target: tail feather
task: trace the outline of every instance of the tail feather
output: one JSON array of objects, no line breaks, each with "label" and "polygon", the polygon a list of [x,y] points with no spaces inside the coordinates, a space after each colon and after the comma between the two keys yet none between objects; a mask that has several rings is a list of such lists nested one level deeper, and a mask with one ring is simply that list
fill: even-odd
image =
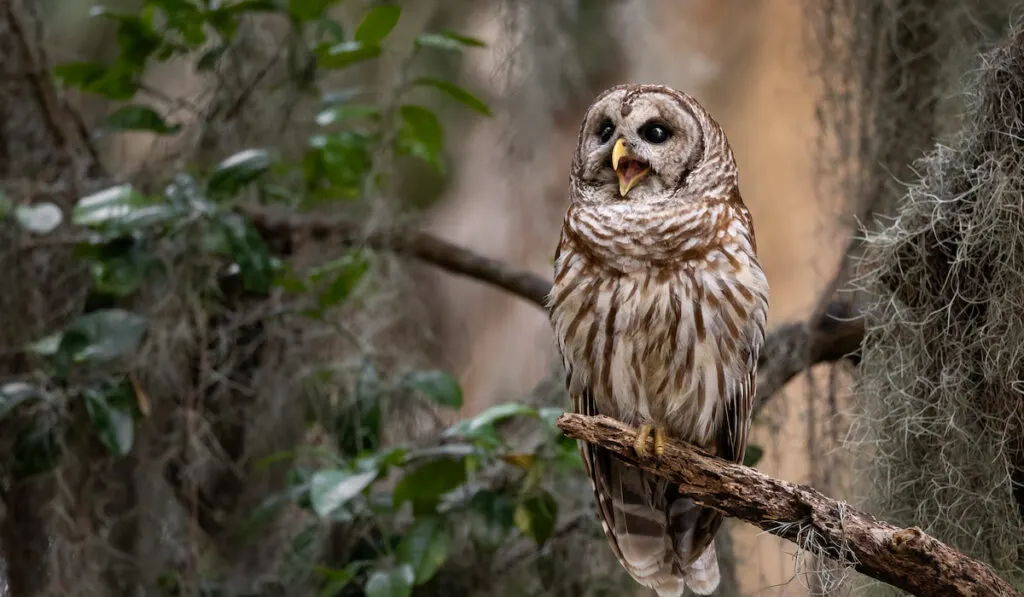
[{"label": "tail feather", "polygon": [[643,584],[663,574],[665,570],[671,571],[673,558],[672,545],[667,528],[664,510],[658,506],[657,478],[617,460],[612,460],[609,469],[609,484],[611,488],[611,510],[614,518],[612,529],[624,564],[631,575]]},{"label": "tail feather", "polygon": [[699,558],[684,571],[685,585],[698,595],[710,595],[716,590],[720,582],[720,575],[714,541],[712,541]]},{"label": "tail feather", "polygon": [[601,449],[588,446],[585,450],[586,459],[590,465],[600,516],[612,549],[620,563],[639,584],[654,589],[660,597],[681,597],[688,587],[698,595],[711,594],[718,586],[720,577],[712,537],[717,528],[718,515],[696,505],[691,499],[679,494],[675,487],[665,479],[624,463]]}]

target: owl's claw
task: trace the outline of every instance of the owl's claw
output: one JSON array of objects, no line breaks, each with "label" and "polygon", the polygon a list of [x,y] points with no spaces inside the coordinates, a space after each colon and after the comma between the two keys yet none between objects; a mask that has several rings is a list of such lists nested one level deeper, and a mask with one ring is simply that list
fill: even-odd
[{"label": "owl's claw", "polygon": [[654,426],[649,424],[640,425],[633,447],[638,456],[645,458],[651,455],[647,448],[648,439],[653,435],[654,449],[652,454],[656,457],[661,457],[665,451],[666,434],[663,428]]},{"label": "owl's claw", "polygon": [[646,445],[653,429],[653,425],[641,425],[636,436],[633,447],[638,456],[642,457],[647,457],[648,454]]}]

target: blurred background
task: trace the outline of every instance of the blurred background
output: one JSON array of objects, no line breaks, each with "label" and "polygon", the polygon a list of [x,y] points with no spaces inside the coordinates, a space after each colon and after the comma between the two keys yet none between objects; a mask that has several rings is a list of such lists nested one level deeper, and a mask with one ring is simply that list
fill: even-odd
[{"label": "blurred background", "polygon": [[[620,570],[601,535],[574,443],[559,438],[550,421],[568,405],[547,317],[538,306],[487,284],[384,249],[415,228],[547,279],[567,200],[568,169],[582,113],[601,89],[623,82],[660,83],[691,93],[723,124],[737,158],[743,196],[753,215],[761,259],[771,285],[770,326],[808,319],[834,282],[856,221],[891,212],[915,156],[957,127],[955,90],[982,50],[1002,37],[1014,13],[1014,2],[953,3],[751,0],[424,0],[396,2],[308,0],[108,0],[42,0],[16,3],[9,21],[41,49],[21,57],[55,68],[58,93],[76,112],[70,162],[24,156],[10,161],[5,198],[18,209],[50,202],[66,215],[49,229],[41,210],[16,212],[27,232],[5,248],[21,257],[4,282],[25,291],[5,303],[8,353],[35,341],[32,357],[5,362],[7,492],[3,535],[10,595],[647,595]],[[751,441],[760,471],[848,500],[860,497],[847,441],[852,413],[848,363],[813,366],[789,384],[757,416]],[[723,595],[781,596],[850,594],[849,574],[749,525],[729,520],[722,533]],[[40,199],[39,178],[65,185]]]}]

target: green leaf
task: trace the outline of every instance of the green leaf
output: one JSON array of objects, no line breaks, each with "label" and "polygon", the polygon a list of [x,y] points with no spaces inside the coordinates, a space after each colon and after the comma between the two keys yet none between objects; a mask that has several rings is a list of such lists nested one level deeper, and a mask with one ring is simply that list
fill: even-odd
[{"label": "green leaf", "polygon": [[411,597],[415,575],[412,567],[407,564],[403,564],[389,570],[376,570],[370,575],[364,588],[366,597]]},{"label": "green leaf", "polygon": [[138,88],[138,73],[132,69],[122,64],[116,64],[110,67],[94,62],[70,62],[56,66],[54,70],[57,80],[64,86],[76,87],[84,91],[102,96],[108,99],[117,101],[132,99]]},{"label": "green leaf", "polygon": [[136,67],[143,68],[148,60],[161,46],[163,39],[159,32],[154,29],[152,23],[141,16],[133,15],[115,15],[111,13],[106,14],[118,21],[116,39],[121,51],[119,58]]},{"label": "green leaf", "polygon": [[[339,259],[332,261],[329,265],[329,271],[336,276],[325,291],[318,296],[318,303],[321,309],[325,309],[337,305],[346,300],[362,279],[369,269],[369,262],[361,252],[356,250],[347,253]],[[324,271],[321,267],[318,271]]]},{"label": "green leaf", "polygon": [[311,149],[307,152],[304,162],[304,168],[312,199],[321,196],[333,201],[339,199],[358,198],[361,194],[365,179],[372,166],[371,145],[375,138],[350,131],[313,136],[310,140]]},{"label": "green leaf", "polygon": [[310,499],[312,508],[316,514],[322,517],[328,517],[344,504],[358,495],[372,483],[377,477],[377,471],[368,471],[357,473],[340,470],[323,470],[314,474],[311,480],[310,491]]},{"label": "green leaf", "polygon": [[316,20],[322,17],[326,9],[331,5],[340,2],[340,0],[288,0],[288,11],[291,16],[300,21],[311,21]]},{"label": "green leaf", "polygon": [[357,377],[353,395],[337,417],[334,430],[340,452],[346,456],[355,456],[366,450],[375,450],[379,448],[382,429],[382,408],[381,401],[384,390],[383,385],[374,366],[367,360],[363,364]]},{"label": "green leaf", "polygon": [[123,393],[123,389],[118,387],[104,389],[88,388],[83,392],[88,416],[99,438],[104,445],[113,455],[121,457],[126,456],[131,450],[134,438],[135,424],[130,404],[118,393]]},{"label": "green leaf", "polygon": [[317,30],[320,35],[326,37],[333,43],[343,43],[345,40],[344,27],[338,22],[329,18],[323,18],[317,21]]},{"label": "green leaf", "polygon": [[436,88],[455,100],[486,116],[492,115],[486,103],[468,91],[460,87],[449,82],[434,78],[422,77],[415,80],[413,84],[417,86],[428,86]]},{"label": "green leaf", "polygon": [[154,110],[148,106],[136,105],[128,105],[120,108],[106,118],[107,127],[114,130],[140,130],[149,131],[159,134],[171,134],[176,133],[181,129],[181,125],[170,125]]},{"label": "green leaf", "polygon": [[29,424],[18,424],[12,452],[13,459],[12,476],[17,480],[48,472],[54,469],[59,462],[62,451],[62,444],[58,435],[57,422],[47,413],[41,412],[32,417]]},{"label": "green leaf", "polygon": [[557,518],[558,505],[553,496],[545,490],[540,490],[518,504],[515,511],[514,518],[516,526],[527,536],[531,538],[541,547],[553,535]]},{"label": "green leaf", "polygon": [[762,459],[764,451],[762,447],[752,444],[748,444],[743,458],[743,465],[749,467],[753,467]]},{"label": "green leaf", "polygon": [[71,324],[63,333],[57,355],[66,352],[74,364],[89,361],[105,361],[133,353],[138,346],[147,327],[147,321],[143,316],[120,309],[103,309],[84,314]]},{"label": "green leaf", "polygon": [[172,180],[164,187],[164,196],[169,204],[178,209],[193,209],[200,212],[210,212],[214,211],[213,205],[206,201],[200,183],[192,176],[182,172],[179,172],[173,175]]},{"label": "green leaf", "polygon": [[395,27],[401,15],[401,6],[394,4],[381,4],[373,7],[369,10],[358,27],[354,35],[356,41],[369,44],[379,44]]},{"label": "green leaf", "polygon": [[443,130],[439,121],[435,114],[428,109],[415,105],[402,105],[399,110],[402,123],[396,140],[398,153],[405,155],[411,155],[422,159],[439,171],[443,171],[443,166],[441,160],[441,154],[443,147]]},{"label": "green leaf", "polygon": [[253,227],[249,220],[236,213],[225,213],[218,220],[226,242],[228,251],[237,266],[242,277],[244,289],[248,292],[263,295],[269,292],[274,280],[274,269],[269,250],[262,238]]},{"label": "green leaf", "polygon": [[63,332],[56,332],[27,345],[26,350],[42,356],[53,356],[58,352],[63,336]]},{"label": "green leaf", "polygon": [[393,493],[393,504],[397,508],[407,501],[412,501],[414,513],[420,514],[435,511],[445,494],[460,486],[466,479],[465,458],[440,458],[424,464],[407,473],[396,486]]},{"label": "green leaf", "polygon": [[475,524],[470,527],[473,536],[482,544],[493,549],[501,545],[510,529],[514,526],[516,505],[512,498],[503,493],[490,490],[483,490],[476,493],[469,502],[469,509],[477,520]]},{"label": "green leaf", "polygon": [[577,440],[568,437],[564,435],[559,430],[559,435],[556,440],[556,449],[554,458],[554,462],[556,466],[556,471],[575,471],[583,469],[583,462],[579,449]]},{"label": "green leaf", "polygon": [[43,392],[36,386],[23,382],[10,382],[0,386],[0,419],[4,418],[15,408],[19,405],[30,401],[41,400],[45,398]]},{"label": "green leaf", "polygon": [[264,149],[247,149],[231,156],[217,165],[207,182],[207,190],[209,194],[225,197],[235,196],[241,189],[267,172],[273,161],[269,152]]},{"label": "green leaf", "polygon": [[397,447],[388,449],[377,452],[369,456],[362,457],[356,460],[355,465],[355,469],[361,471],[375,470],[381,475],[386,474],[391,467],[401,464],[405,459],[408,453],[407,448]]},{"label": "green leaf", "polygon": [[179,32],[184,40],[185,44],[191,47],[197,47],[203,44],[206,40],[204,29],[206,17],[200,7],[192,0],[148,0],[145,4],[147,9],[151,7],[160,7],[166,17],[166,22],[164,26],[167,30]]},{"label": "green leaf", "polygon": [[375,119],[379,118],[379,112],[378,108],[368,105],[346,104],[342,104],[323,110],[317,115],[316,120],[317,124],[321,126],[328,126],[337,122],[348,119],[369,117]]},{"label": "green leaf", "polygon": [[522,416],[539,417],[538,412],[534,408],[527,405],[516,403],[503,403],[490,408],[471,419],[460,421],[445,431],[444,437],[457,436],[474,437],[480,432],[492,428],[495,423],[514,416]]},{"label": "green leaf", "polygon": [[72,222],[77,225],[101,228],[111,226],[118,230],[125,228],[134,229],[169,220],[184,213],[187,207],[174,205],[144,196],[135,191],[128,183],[108,188],[80,199],[72,211]]},{"label": "green leaf", "polygon": [[315,52],[319,67],[325,69],[341,69],[358,62],[375,58],[381,54],[381,47],[375,44],[358,41],[350,41],[337,44],[319,46]]},{"label": "green leaf", "polygon": [[278,0],[242,0],[221,8],[223,10],[238,14],[248,12],[275,12],[281,10],[282,7]]},{"label": "green leaf", "polygon": [[428,581],[448,558],[451,546],[451,537],[442,518],[434,516],[419,519],[408,529],[397,549],[397,560],[402,563],[410,565],[414,572],[414,583],[419,586]]},{"label": "green leaf", "polygon": [[46,234],[56,229],[63,220],[63,214],[59,207],[52,203],[45,202],[24,206],[18,206],[14,208],[15,219],[22,228],[31,232],[39,234]]},{"label": "green leaf", "polygon": [[[105,245],[80,245],[75,252],[83,260],[90,261],[89,267],[93,282],[93,290],[98,293],[103,293],[119,297],[127,296],[139,289],[149,273],[157,262],[157,258],[147,249],[134,243],[127,244],[120,242],[112,242]],[[85,254],[87,249],[90,253],[95,249],[95,254]]]},{"label": "green leaf", "polygon": [[459,443],[447,442],[443,444],[425,447],[416,449],[408,454],[406,460],[408,462],[413,462],[419,460],[431,460],[441,457],[463,458],[475,455],[479,453],[479,449],[469,443]]},{"label": "green leaf", "polygon": [[458,34],[450,31],[445,31],[436,33],[425,33],[417,36],[415,43],[417,47],[430,47],[452,51],[460,51],[466,47],[486,47],[486,43],[476,38]]},{"label": "green leaf", "polygon": [[462,408],[463,398],[461,387],[455,377],[446,372],[438,370],[428,370],[410,373],[403,378],[403,385],[421,393],[437,404],[454,409]]},{"label": "green leaf", "polygon": [[338,597],[342,595],[342,591],[355,580],[360,571],[364,566],[363,562],[358,561],[349,563],[345,568],[339,570],[320,566],[315,567],[316,571],[328,581],[318,590],[317,597]]},{"label": "green leaf", "polygon": [[212,70],[220,59],[229,48],[229,44],[219,44],[204,51],[200,56],[196,63],[196,70],[200,72],[204,72]]},{"label": "green leaf", "polygon": [[72,209],[72,223],[81,226],[90,226],[106,224],[124,218],[134,211],[141,208],[147,204],[146,198],[136,192],[130,184],[113,186],[80,199]]},{"label": "green leaf", "polygon": [[108,67],[100,63],[89,61],[82,61],[78,62],[69,62],[56,65],[54,69],[55,76],[60,83],[66,86],[70,86],[84,88],[104,78],[108,72]]}]

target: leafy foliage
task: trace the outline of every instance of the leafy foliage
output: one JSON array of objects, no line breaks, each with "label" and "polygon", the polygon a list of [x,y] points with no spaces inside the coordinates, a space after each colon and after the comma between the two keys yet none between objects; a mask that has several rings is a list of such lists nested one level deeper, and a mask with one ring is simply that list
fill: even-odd
[{"label": "leafy foliage", "polygon": [[[340,469],[332,458],[330,467],[313,472],[310,483],[300,483],[293,498],[322,517],[379,524],[397,543],[393,555],[383,555],[374,569],[353,576],[365,579],[367,594],[408,594],[414,585],[426,584],[451,555],[452,525],[468,525],[480,547],[492,549],[518,533],[543,546],[555,533],[559,504],[540,481],[547,472],[581,468],[575,442],[565,439],[554,426],[552,412],[521,405],[502,405],[456,424],[444,433],[452,440],[441,445],[418,448],[411,445],[358,451],[351,457],[343,460]],[[496,425],[514,418],[532,419],[547,433],[548,441],[539,443],[536,451],[527,455],[512,453]],[[411,380],[428,381],[427,387],[442,387],[446,393],[458,389],[442,373],[426,372],[403,377],[393,383],[401,388]],[[497,467],[518,478],[519,482],[500,488],[489,487],[484,479]],[[397,523],[406,511],[414,516],[411,526]],[[352,580],[343,570],[331,569],[331,577]]]},{"label": "leafy foliage", "polygon": [[[53,416],[57,397],[74,403],[95,442],[113,460],[128,458],[141,442],[139,422],[150,413],[149,399],[136,378],[154,321],[144,298],[170,273],[166,247],[175,246],[194,261],[199,287],[198,307],[216,314],[230,309],[235,301],[287,297],[283,316],[333,324],[338,310],[372,291],[373,254],[354,247],[303,271],[278,258],[239,203],[278,203],[292,210],[326,205],[362,208],[390,173],[379,157],[390,152],[419,160],[440,176],[446,171],[444,124],[420,93],[421,89],[485,117],[491,110],[479,96],[437,75],[412,76],[387,100],[369,99],[357,88],[322,93],[321,105],[308,119],[312,132],[298,156],[274,147],[250,147],[215,159],[216,164],[190,164],[156,187],[121,183],[81,197],[67,215],[50,203],[23,206],[0,200],[0,217],[11,218],[30,235],[52,234],[64,224],[82,234],[73,251],[90,276],[85,310],[67,326],[25,347],[39,365],[37,379],[0,384],[0,418],[33,409],[32,423],[14,441],[14,470],[18,476],[41,474],[59,467],[70,428]],[[463,391],[453,374],[435,369],[388,372],[369,353],[351,370],[339,375],[330,362],[309,365],[343,393],[309,421],[310,431],[327,431],[329,441],[279,457],[295,463],[286,482],[254,509],[242,529],[250,537],[288,506],[308,513],[313,528],[344,524],[373,531],[345,560],[306,564],[322,578],[319,595],[348,595],[355,586],[369,597],[405,596],[432,581],[449,561],[460,539],[455,530],[468,529],[472,543],[489,551],[518,536],[544,547],[557,531],[558,505],[546,481],[568,470],[580,471],[576,445],[559,434],[553,423],[558,411],[508,402],[448,426],[431,441],[386,441],[386,413],[399,401],[451,416],[463,407]],[[261,13],[284,16],[299,42],[287,48],[289,64],[310,64],[306,90],[315,92],[322,77],[381,57],[403,13],[400,4],[376,3],[353,23],[334,20],[331,9],[341,0],[144,0],[135,14],[97,8],[93,16],[113,23],[119,53],[108,63],[80,61],[57,65],[55,75],[64,86],[107,99],[114,106],[101,126],[108,135],[132,131],[170,137],[181,134],[184,127],[143,97],[142,75],[155,63],[191,58],[198,74],[219,69],[245,19]],[[479,40],[450,31],[420,33],[413,43],[411,61],[423,52],[459,52],[485,45]],[[543,439],[527,451],[512,446],[503,430],[512,423],[529,425]],[[181,580],[170,572],[159,581],[170,592],[179,591]]]}]

